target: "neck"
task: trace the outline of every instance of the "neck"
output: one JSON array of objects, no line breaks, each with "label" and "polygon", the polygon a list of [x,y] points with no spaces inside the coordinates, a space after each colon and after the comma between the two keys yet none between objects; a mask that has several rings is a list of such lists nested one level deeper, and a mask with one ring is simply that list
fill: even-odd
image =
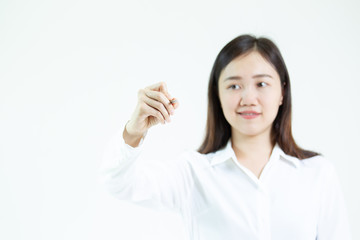
[{"label": "neck", "polygon": [[231,140],[233,149],[238,160],[242,161],[263,162],[268,160],[271,154],[273,147],[273,145],[271,141],[271,137],[269,133],[260,134],[255,136],[249,136],[237,134],[233,131]]}]

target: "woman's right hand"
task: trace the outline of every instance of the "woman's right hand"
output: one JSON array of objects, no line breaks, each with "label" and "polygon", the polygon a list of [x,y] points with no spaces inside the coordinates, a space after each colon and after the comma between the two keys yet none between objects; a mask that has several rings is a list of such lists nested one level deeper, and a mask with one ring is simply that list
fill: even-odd
[{"label": "woman's right hand", "polygon": [[[126,125],[123,135],[125,142],[131,146],[136,147],[139,143],[142,138],[149,128],[159,123],[165,124],[165,122],[170,122],[170,116],[174,114],[174,110],[179,106],[178,101],[174,102],[175,98],[172,98],[168,92],[167,87],[165,82],[160,82],[155,84],[139,90],[138,95],[138,100],[137,105],[133,113],[131,118]],[[169,102],[173,100],[173,103]]]}]

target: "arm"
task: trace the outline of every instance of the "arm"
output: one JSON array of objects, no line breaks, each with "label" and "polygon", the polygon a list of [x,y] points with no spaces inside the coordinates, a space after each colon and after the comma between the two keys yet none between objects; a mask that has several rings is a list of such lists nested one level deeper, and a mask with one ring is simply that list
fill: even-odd
[{"label": "arm", "polygon": [[99,178],[101,185],[112,195],[118,199],[132,202],[139,205],[156,209],[164,209],[179,210],[187,200],[191,187],[193,184],[190,169],[185,158],[170,159],[165,163],[157,163],[151,162],[151,159],[141,159],[142,140],[139,146],[133,147],[125,143],[122,137],[122,132],[118,132],[109,143],[102,160]]},{"label": "arm", "polygon": [[352,239],[349,227],[347,211],[345,202],[342,190],[339,179],[334,166],[331,164],[329,167],[322,193],[320,214],[318,226],[318,233],[317,240],[348,240]]},{"label": "arm", "polygon": [[184,159],[177,159],[157,166],[151,162],[151,159],[147,159],[146,162],[141,162],[140,155],[142,142],[149,128],[159,123],[170,122],[170,116],[177,107],[179,103],[171,103],[170,100],[173,99],[167,91],[165,83],[159,83],[138,91],[138,103],[134,112],[131,118],[126,125],[123,131],[119,132],[110,142],[104,154],[100,171],[100,182],[114,196],[119,199],[130,201],[141,205],[156,208],[179,208],[185,200],[191,185],[191,178],[187,163]]}]

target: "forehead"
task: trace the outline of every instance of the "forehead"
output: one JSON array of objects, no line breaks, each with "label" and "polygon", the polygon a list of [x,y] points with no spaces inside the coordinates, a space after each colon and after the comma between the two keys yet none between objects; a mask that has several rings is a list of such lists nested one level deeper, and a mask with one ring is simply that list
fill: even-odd
[{"label": "forehead", "polygon": [[220,75],[220,79],[228,77],[231,75],[235,75],[245,77],[261,74],[266,74],[270,75],[274,78],[279,78],[278,74],[276,70],[271,63],[268,62],[260,53],[256,51],[252,51],[252,52],[245,54],[239,56],[233,59],[223,70]]}]

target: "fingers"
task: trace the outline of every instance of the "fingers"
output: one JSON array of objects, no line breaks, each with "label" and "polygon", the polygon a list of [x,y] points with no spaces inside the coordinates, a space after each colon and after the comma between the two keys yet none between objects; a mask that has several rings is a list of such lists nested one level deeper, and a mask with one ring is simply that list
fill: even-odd
[{"label": "fingers", "polygon": [[149,105],[145,103],[147,105],[149,113],[149,115],[153,117],[163,124],[165,124],[165,119],[162,113],[156,109]]},{"label": "fingers", "polygon": [[[165,121],[170,122],[170,115],[166,108],[165,108],[164,104],[151,98],[147,97],[143,99],[145,103],[152,108],[150,111],[152,116],[156,117],[164,123]],[[158,112],[154,115],[153,116],[154,112],[152,109],[156,110]],[[160,112],[160,116],[159,114]]]},{"label": "fingers", "polygon": [[169,100],[173,99],[171,95],[169,93],[167,89],[167,86],[165,82],[160,82],[155,84],[154,84],[146,88],[147,89],[151,90],[156,91],[162,92],[167,98]]},{"label": "fingers", "polygon": [[163,93],[155,91],[150,90],[146,90],[148,91],[145,91],[145,95],[151,99],[152,99],[161,103],[166,110],[169,115],[173,115],[174,113],[174,108],[173,104],[171,104],[170,100],[166,97],[165,96]]},{"label": "fingers", "polygon": [[154,84],[143,89],[140,89],[138,93],[139,103],[143,103],[139,106],[142,106],[140,112],[142,116],[147,118],[150,122],[157,121],[164,123],[171,121],[170,116],[174,114],[174,110],[178,107],[179,104],[176,98],[173,98],[168,92],[166,84],[163,81],[158,83]]}]

